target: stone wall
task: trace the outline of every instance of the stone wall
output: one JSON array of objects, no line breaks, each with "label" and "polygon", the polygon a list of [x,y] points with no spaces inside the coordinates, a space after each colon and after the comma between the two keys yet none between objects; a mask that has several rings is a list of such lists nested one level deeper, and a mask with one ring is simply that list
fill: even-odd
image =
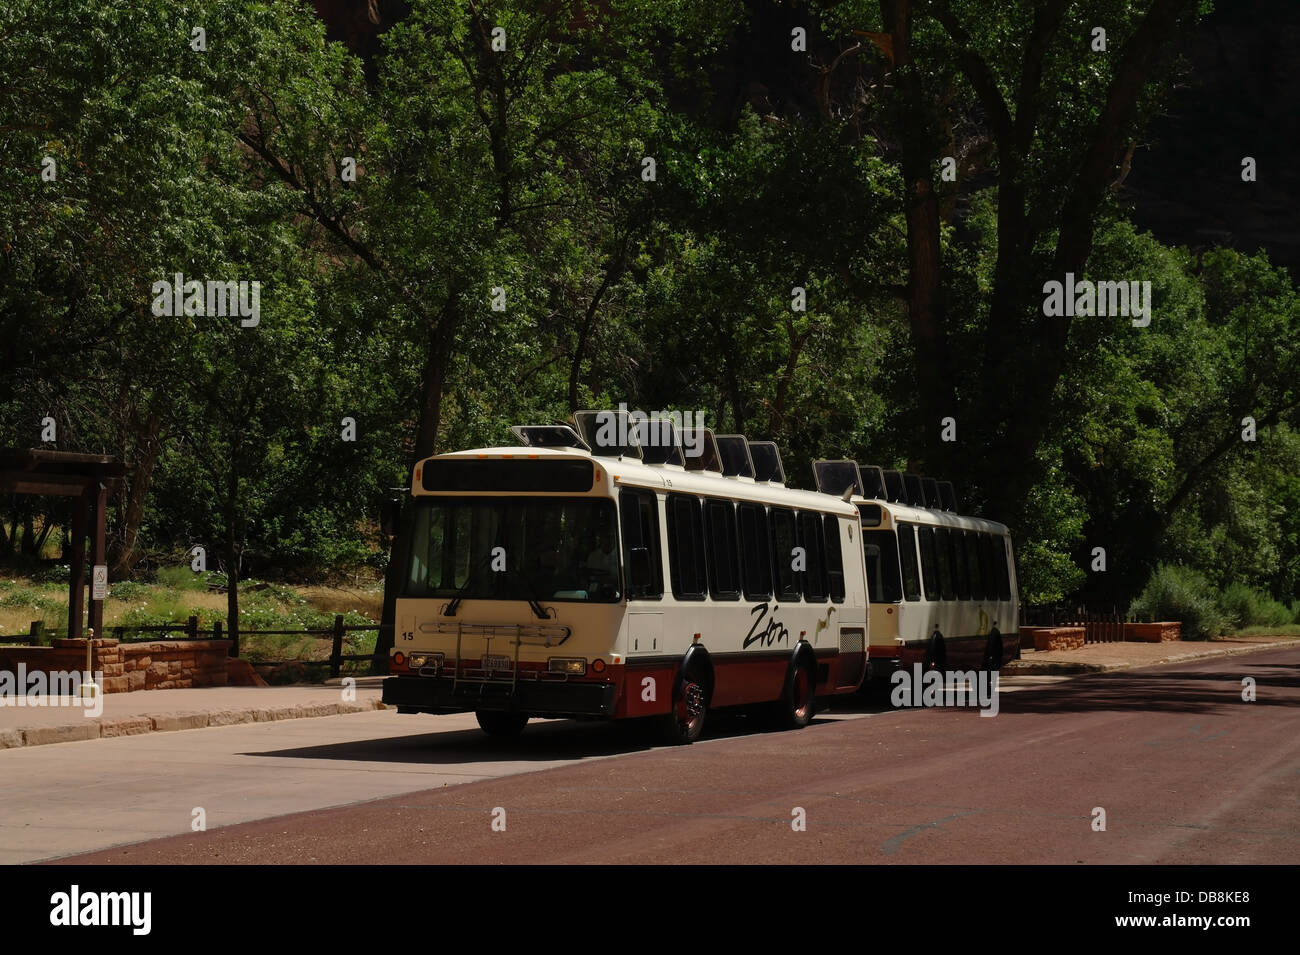
[{"label": "stone wall", "polygon": [[1181,622],[1171,622],[1167,621],[1150,623],[1125,623],[1124,640],[1128,642],[1162,642],[1177,641],[1181,639]]},{"label": "stone wall", "polygon": [[[120,643],[114,638],[92,640],[92,671],[103,671],[104,693],[220,685],[227,683],[227,663],[230,640],[154,641],[143,643]],[[27,672],[44,671],[84,671],[86,662],[86,641],[82,639],[55,639],[51,647],[0,647],[0,669],[16,672],[19,664],[25,664]]]},{"label": "stone wall", "polygon": [[1086,644],[1086,627],[1021,627],[1020,632],[1022,645],[1030,644],[1037,651],[1081,649]]}]

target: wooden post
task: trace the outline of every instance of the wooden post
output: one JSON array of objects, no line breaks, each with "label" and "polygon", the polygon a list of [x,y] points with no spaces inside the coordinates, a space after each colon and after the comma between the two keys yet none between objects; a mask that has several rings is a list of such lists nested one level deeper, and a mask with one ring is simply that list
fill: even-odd
[{"label": "wooden post", "polygon": [[[91,566],[106,564],[106,512],[108,497],[107,487],[103,483],[99,483],[91,499],[91,525],[89,529],[91,537]],[[91,599],[89,606],[89,626],[97,636],[103,636],[103,607],[104,601]]]},{"label": "wooden post", "polygon": [[186,630],[187,638],[191,640],[197,639],[198,623],[198,619],[196,615],[192,615],[187,618]]},{"label": "wooden post", "polygon": [[39,645],[42,636],[43,628],[43,620],[35,620],[31,622],[29,638],[29,646],[35,646]]},{"label": "wooden post", "polygon": [[330,670],[331,678],[337,678],[340,674],[341,666],[342,644],[344,633],[344,615],[335,615],[332,648],[330,663]]},{"label": "wooden post", "polygon": [[[231,633],[230,637],[231,641],[231,645],[228,651],[228,658],[236,658],[239,656],[238,639],[238,631]],[[214,639],[223,639],[223,621],[218,619],[213,623]]]},{"label": "wooden post", "polygon": [[83,635],[83,616],[86,584],[85,573],[86,541],[86,527],[88,503],[85,495],[72,498],[72,517],[71,538],[72,557],[70,570],[67,638],[76,640]]}]

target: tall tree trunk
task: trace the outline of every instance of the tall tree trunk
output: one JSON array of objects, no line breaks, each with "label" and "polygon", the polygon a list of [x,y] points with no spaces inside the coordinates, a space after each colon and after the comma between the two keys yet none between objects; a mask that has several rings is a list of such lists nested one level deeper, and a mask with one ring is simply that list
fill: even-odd
[{"label": "tall tree trunk", "polygon": [[229,462],[225,508],[226,537],[224,551],[224,557],[227,567],[227,626],[230,640],[239,641],[239,602],[238,595],[240,550],[238,543],[237,515],[239,510],[238,501],[239,480],[238,473],[238,454],[236,449]]},{"label": "tall tree trunk", "polygon": [[[430,322],[425,364],[422,375],[420,414],[412,457],[407,463],[405,481],[412,480],[414,463],[435,454],[440,423],[443,393],[452,356],[452,344],[458,321],[458,291],[454,286],[449,292],[438,322]],[[394,643],[395,604],[405,568],[405,555],[409,553],[411,544],[411,508],[404,505],[390,552],[389,564],[386,569],[380,627],[372,657],[370,673],[382,675],[388,673],[388,654]]]},{"label": "tall tree trunk", "polygon": [[940,288],[941,249],[940,210],[933,179],[943,139],[931,124],[933,109],[924,100],[921,77],[912,55],[912,0],[881,0],[882,21],[891,41],[897,125],[901,135],[901,169],[905,192],[903,198],[909,262],[908,303],[909,324],[916,358],[918,425],[929,471],[934,473],[942,468],[949,451],[940,438],[940,419],[957,413]]},{"label": "tall tree trunk", "polygon": [[114,579],[125,576],[129,573],[137,542],[144,509],[151,483],[152,475],[160,455],[162,422],[161,416],[153,412],[147,420],[142,437],[136,444],[136,465],[125,504],[119,515],[120,522],[119,533],[115,537],[112,563]]},{"label": "tall tree trunk", "polygon": [[23,518],[23,532],[20,552],[23,557],[36,557],[36,551],[34,546],[35,542],[34,517],[30,512]]}]

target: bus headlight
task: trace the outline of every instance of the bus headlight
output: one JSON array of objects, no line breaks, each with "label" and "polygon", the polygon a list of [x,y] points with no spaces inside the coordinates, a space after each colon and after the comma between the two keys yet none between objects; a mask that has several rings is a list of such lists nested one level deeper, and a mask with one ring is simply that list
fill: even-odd
[{"label": "bus headlight", "polygon": [[587,660],[583,658],[565,658],[553,657],[548,659],[548,671],[552,673],[562,673],[570,675],[585,675],[587,668]]}]

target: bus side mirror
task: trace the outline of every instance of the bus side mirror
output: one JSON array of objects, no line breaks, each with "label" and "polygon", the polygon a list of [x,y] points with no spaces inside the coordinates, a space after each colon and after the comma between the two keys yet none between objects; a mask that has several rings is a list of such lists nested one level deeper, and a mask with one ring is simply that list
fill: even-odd
[{"label": "bus side mirror", "polygon": [[642,546],[630,548],[628,557],[629,583],[629,589],[632,595],[639,595],[649,591],[652,583],[652,575],[650,559],[648,548]]},{"label": "bus side mirror", "polygon": [[385,497],[381,511],[381,529],[384,535],[390,538],[396,538],[401,515],[402,503],[401,498],[390,495]]}]

